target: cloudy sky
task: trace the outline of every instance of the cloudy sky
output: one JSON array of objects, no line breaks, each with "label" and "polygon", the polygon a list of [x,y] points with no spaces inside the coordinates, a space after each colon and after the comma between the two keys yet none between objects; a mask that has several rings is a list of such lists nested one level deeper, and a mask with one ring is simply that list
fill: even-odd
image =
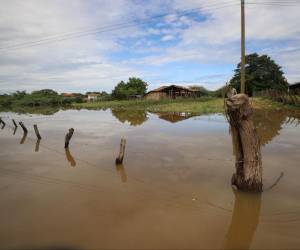
[{"label": "cloudy sky", "polygon": [[[0,93],[8,93],[17,90],[29,91],[45,88],[51,88],[61,92],[111,91],[116,83],[131,76],[139,77],[148,82],[150,89],[169,83],[186,85],[199,84],[209,89],[216,89],[229,80],[240,57],[240,0],[234,0],[127,0],[1,0],[0,21]],[[246,0],[246,21],[247,53],[255,52],[268,54],[281,65],[289,82],[300,81],[300,0]]]}]

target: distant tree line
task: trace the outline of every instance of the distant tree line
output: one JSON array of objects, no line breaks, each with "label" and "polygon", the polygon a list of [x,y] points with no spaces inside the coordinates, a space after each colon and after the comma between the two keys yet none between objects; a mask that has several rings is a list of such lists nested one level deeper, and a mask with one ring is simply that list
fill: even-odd
[{"label": "distant tree line", "polygon": [[73,97],[65,97],[59,94],[55,91],[50,89],[42,89],[44,90],[34,91],[31,93],[27,93],[24,91],[17,91],[14,93],[10,95],[6,94],[2,95],[0,95],[0,105],[4,107],[15,106],[32,106],[30,107],[39,106],[52,106],[65,105],[69,104],[73,102],[82,102],[83,100],[81,94],[73,95]]},{"label": "distant tree line", "polygon": [[123,80],[117,84],[111,94],[104,91],[100,92],[87,92],[85,95],[80,93],[64,94],[60,94],[55,91],[51,89],[44,89],[30,93],[26,93],[26,91],[17,91],[11,94],[4,94],[0,95],[0,106],[5,107],[11,107],[16,106],[20,107],[55,106],[59,106],[68,105],[72,103],[81,103],[85,101],[87,96],[91,94],[97,94],[97,101],[121,100],[139,97],[143,97],[147,90],[147,83],[139,78],[131,77],[126,84]]},{"label": "distant tree line", "polygon": [[[40,106],[58,106],[70,104],[74,102],[79,103],[86,101],[86,96],[89,94],[98,94],[97,101],[121,100],[141,98],[146,94],[148,85],[146,82],[139,78],[131,77],[127,82],[121,81],[115,86],[111,94],[104,91],[100,92],[88,92],[84,95],[79,93],[73,93],[69,96],[59,94],[55,91],[50,89],[45,89],[28,93],[24,91],[18,91],[12,94],[4,94],[0,95],[0,106],[4,107],[17,106],[31,107]],[[282,91],[287,91],[289,85],[280,66],[272,59],[266,55],[259,55],[255,53],[246,56],[246,64],[245,68],[246,78],[246,93],[250,96],[259,91],[269,89],[274,89]],[[234,71],[234,75],[231,79],[228,84],[215,91],[210,91],[201,86],[190,86],[190,88],[201,92],[201,96],[221,97],[225,95],[229,87],[234,87],[239,93],[240,89],[240,75],[241,63],[239,63]]]}]

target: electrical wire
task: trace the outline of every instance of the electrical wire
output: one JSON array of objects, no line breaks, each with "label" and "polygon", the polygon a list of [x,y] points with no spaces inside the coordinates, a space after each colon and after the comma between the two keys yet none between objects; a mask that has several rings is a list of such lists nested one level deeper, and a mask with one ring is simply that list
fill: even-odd
[{"label": "electrical wire", "polygon": [[59,42],[76,38],[86,36],[92,35],[109,32],[123,29],[133,27],[137,25],[142,25],[151,23],[155,20],[159,18],[166,17],[170,15],[175,15],[178,17],[186,16],[194,14],[200,11],[209,11],[221,9],[238,5],[237,3],[229,2],[225,4],[209,8],[205,7],[201,7],[188,10],[190,11],[185,11],[178,13],[179,12],[171,13],[167,13],[160,15],[140,20],[136,20],[109,26],[104,27],[100,28],[85,30],[87,31],[72,32],[60,35],[57,35],[53,37],[41,39],[36,41],[22,43],[5,47],[1,47],[0,50],[4,51],[9,51],[38,46],[46,44]]},{"label": "electrical wire", "polygon": [[[124,22],[116,24],[109,25],[101,27],[84,29],[72,32],[62,33],[51,35],[39,40],[26,42],[9,46],[5,47],[0,47],[0,49],[13,48],[16,46],[20,46],[27,45],[36,42],[48,41],[46,40],[51,39],[59,38],[70,35],[74,35],[83,33],[87,32],[98,31],[98,30],[110,28],[121,25],[134,23],[145,20],[145,19],[134,19],[129,21],[124,23]],[[218,3],[218,4],[221,2],[215,2],[215,3],[197,8],[187,9],[179,12],[167,13],[157,15],[147,18],[146,19],[155,19],[170,16],[168,15],[182,14],[187,13],[191,13],[195,11],[199,11],[199,9],[208,7],[213,6]],[[233,2],[233,0],[232,0],[228,2]]]}]

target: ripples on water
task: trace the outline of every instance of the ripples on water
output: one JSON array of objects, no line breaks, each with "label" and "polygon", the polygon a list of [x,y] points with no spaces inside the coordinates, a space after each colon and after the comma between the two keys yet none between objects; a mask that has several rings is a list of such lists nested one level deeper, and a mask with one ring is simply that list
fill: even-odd
[{"label": "ripples on water", "polygon": [[[268,248],[276,249],[300,247],[300,187],[299,150],[300,116],[298,112],[255,110],[254,120],[262,145],[265,193],[258,195],[249,194],[232,191],[230,184],[231,175],[234,171],[234,160],[228,123],[222,115],[203,115],[188,113],[148,113],[143,111],[123,110],[89,111],[85,110],[47,111],[46,115],[38,114],[27,115],[7,112],[0,114],[7,124],[0,132],[0,221],[0,248],[36,248],[51,249],[59,247],[76,249],[97,248],[156,248],[161,249],[238,248],[249,249]],[[115,166],[114,160],[118,152],[121,137],[127,137],[126,153],[123,165]],[[68,150],[64,150],[63,146],[65,134],[70,127],[75,127],[75,132]],[[11,118],[25,123],[29,129],[27,137],[23,135],[21,129],[13,130]],[[31,125],[38,124],[43,139],[37,142]]]}]

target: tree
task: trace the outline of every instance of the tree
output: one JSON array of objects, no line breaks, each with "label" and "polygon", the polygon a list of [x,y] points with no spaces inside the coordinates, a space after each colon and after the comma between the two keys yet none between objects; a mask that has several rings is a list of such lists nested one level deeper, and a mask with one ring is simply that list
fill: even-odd
[{"label": "tree", "polygon": [[127,95],[126,84],[124,81],[120,81],[122,82],[119,82],[112,92],[112,96],[117,99],[126,99]]},{"label": "tree", "polygon": [[33,90],[32,95],[36,95],[49,96],[58,96],[58,93],[55,91],[51,89],[41,89],[43,90],[34,91]]},{"label": "tree", "polygon": [[129,78],[129,81],[127,83],[127,87],[129,92],[130,92],[134,95],[144,95],[146,93],[147,87],[148,86],[146,82],[145,82],[139,78],[131,77],[133,78]]},{"label": "tree", "polygon": [[131,77],[133,78],[129,78],[128,82],[126,83],[123,81],[119,82],[112,92],[112,96],[117,99],[127,99],[131,96],[136,95],[143,95],[146,93],[147,87],[147,83],[142,80],[139,78]]},{"label": "tree", "polygon": [[[276,64],[274,60],[272,60],[269,56],[265,55],[260,56],[255,53],[246,56],[245,74],[246,82],[245,81],[246,87],[246,94],[252,96],[254,91],[259,91],[267,89],[276,89],[286,91],[288,87],[288,83],[280,66]],[[235,70],[235,73],[233,77],[230,81],[230,85],[237,89],[238,92],[240,92],[240,82],[241,76],[240,72],[241,64],[240,62]]]}]

